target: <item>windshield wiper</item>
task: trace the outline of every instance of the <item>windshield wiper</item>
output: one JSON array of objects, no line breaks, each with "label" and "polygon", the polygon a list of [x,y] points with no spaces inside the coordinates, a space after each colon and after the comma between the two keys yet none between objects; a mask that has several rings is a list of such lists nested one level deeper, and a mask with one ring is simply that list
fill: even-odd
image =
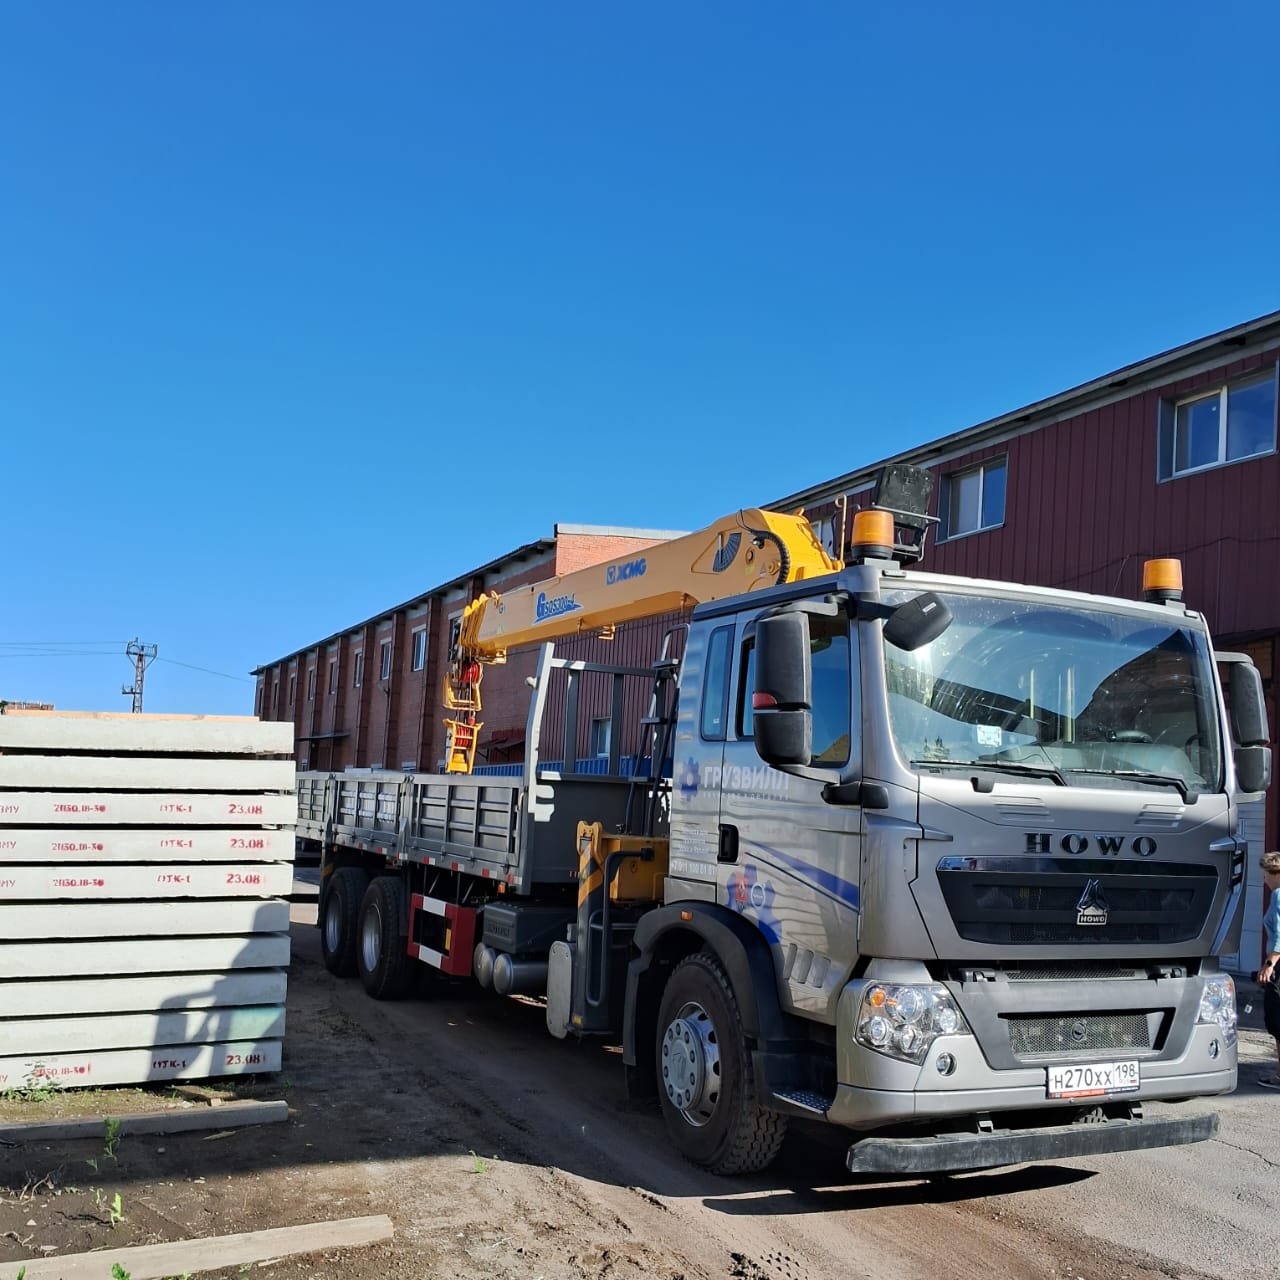
[{"label": "windshield wiper", "polygon": [[1189,787],[1185,780],[1175,775],[1168,775],[1137,770],[1114,770],[1079,768],[1072,767],[1067,770],[1070,774],[1078,774],[1094,776],[1123,778],[1152,785],[1172,786],[1178,790],[1184,802],[1189,800]]},{"label": "windshield wiper", "polygon": [[1067,786],[1067,782],[1061,770],[1051,765],[1034,765],[1011,761],[989,760],[963,761],[924,759],[910,760],[911,767],[931,767],[983,771],[994,771],[1015,773],[1023,776],[1049,778],[1058,785]]}]

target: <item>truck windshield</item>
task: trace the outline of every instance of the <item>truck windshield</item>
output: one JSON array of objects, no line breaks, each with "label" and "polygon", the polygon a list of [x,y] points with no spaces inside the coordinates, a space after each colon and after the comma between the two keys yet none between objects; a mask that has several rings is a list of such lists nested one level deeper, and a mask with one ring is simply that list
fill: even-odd
[{"label": "truck windshield", "polygon": [[[1173,788],[1185,796],[1222,789],[1222,752],[1209,647],[1205,635],[1178,624],[1103,610],[1090,610],[953,592],[941,593],[955,618],[939,639],[911,653],[884,642],[892,728],[902,757],[919,771],[969,766],[1056,785]],[[903,603],[917,592],[886,592],[887,604]]]}]

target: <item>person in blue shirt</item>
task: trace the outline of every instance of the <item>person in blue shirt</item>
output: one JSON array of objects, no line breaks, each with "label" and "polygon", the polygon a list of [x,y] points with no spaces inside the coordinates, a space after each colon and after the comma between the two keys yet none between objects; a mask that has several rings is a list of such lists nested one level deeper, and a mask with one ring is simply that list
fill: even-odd
[{"label": "person in blue shirt", "polygon": [[1263,1087],[1280,1090],[1280,850],[1264,853],[1260,861],[1265,886],[1270,892],[1269,902],[1264,915],[1263,925],[1267,955],[1257,975],[1264,994],[1264,1018],[1267,1031],[1276,1040],[1278,1068],[1276,1072],[1258,1081]]}]

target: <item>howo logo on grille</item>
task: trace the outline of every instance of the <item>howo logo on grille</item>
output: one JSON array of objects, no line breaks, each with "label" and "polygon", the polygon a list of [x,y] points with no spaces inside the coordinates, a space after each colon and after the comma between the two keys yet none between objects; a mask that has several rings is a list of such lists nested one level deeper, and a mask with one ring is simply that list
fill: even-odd
[{"label": "howo logo on grille", "polygon": [[1107,923],[1109,908],[1098,879],[1089,879],[1077,904],[1077,926],[1102,926]]},{"label": "howo logo on grille", "polygon": [[1157,842],[1150,836],[1141,836],[1130,839],[1123,836],[1073,833],[1062,834],[1043,832],[1025,832],[1025,852],[1029,854],[1051,854],[1056,850],[1071,855],[1081,855],[1091,852],[1105,856],[1118,856],[1126,852],[1144,858],[1152,857],[1157,851]]}]

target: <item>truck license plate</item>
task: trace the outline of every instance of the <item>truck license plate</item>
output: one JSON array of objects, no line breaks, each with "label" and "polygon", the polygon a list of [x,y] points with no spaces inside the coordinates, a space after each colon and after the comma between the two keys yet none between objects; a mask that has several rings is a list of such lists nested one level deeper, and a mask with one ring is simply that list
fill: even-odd
[{"label": "truck license plate", "polygon": [[1048,1068],[1047,1094],[1051,1098],[1079,1098],[1100,1097],[1137,1091],[1140,1083],[1139,1063],[1135,1060],[1109,1063],[1054,1066]]}]

